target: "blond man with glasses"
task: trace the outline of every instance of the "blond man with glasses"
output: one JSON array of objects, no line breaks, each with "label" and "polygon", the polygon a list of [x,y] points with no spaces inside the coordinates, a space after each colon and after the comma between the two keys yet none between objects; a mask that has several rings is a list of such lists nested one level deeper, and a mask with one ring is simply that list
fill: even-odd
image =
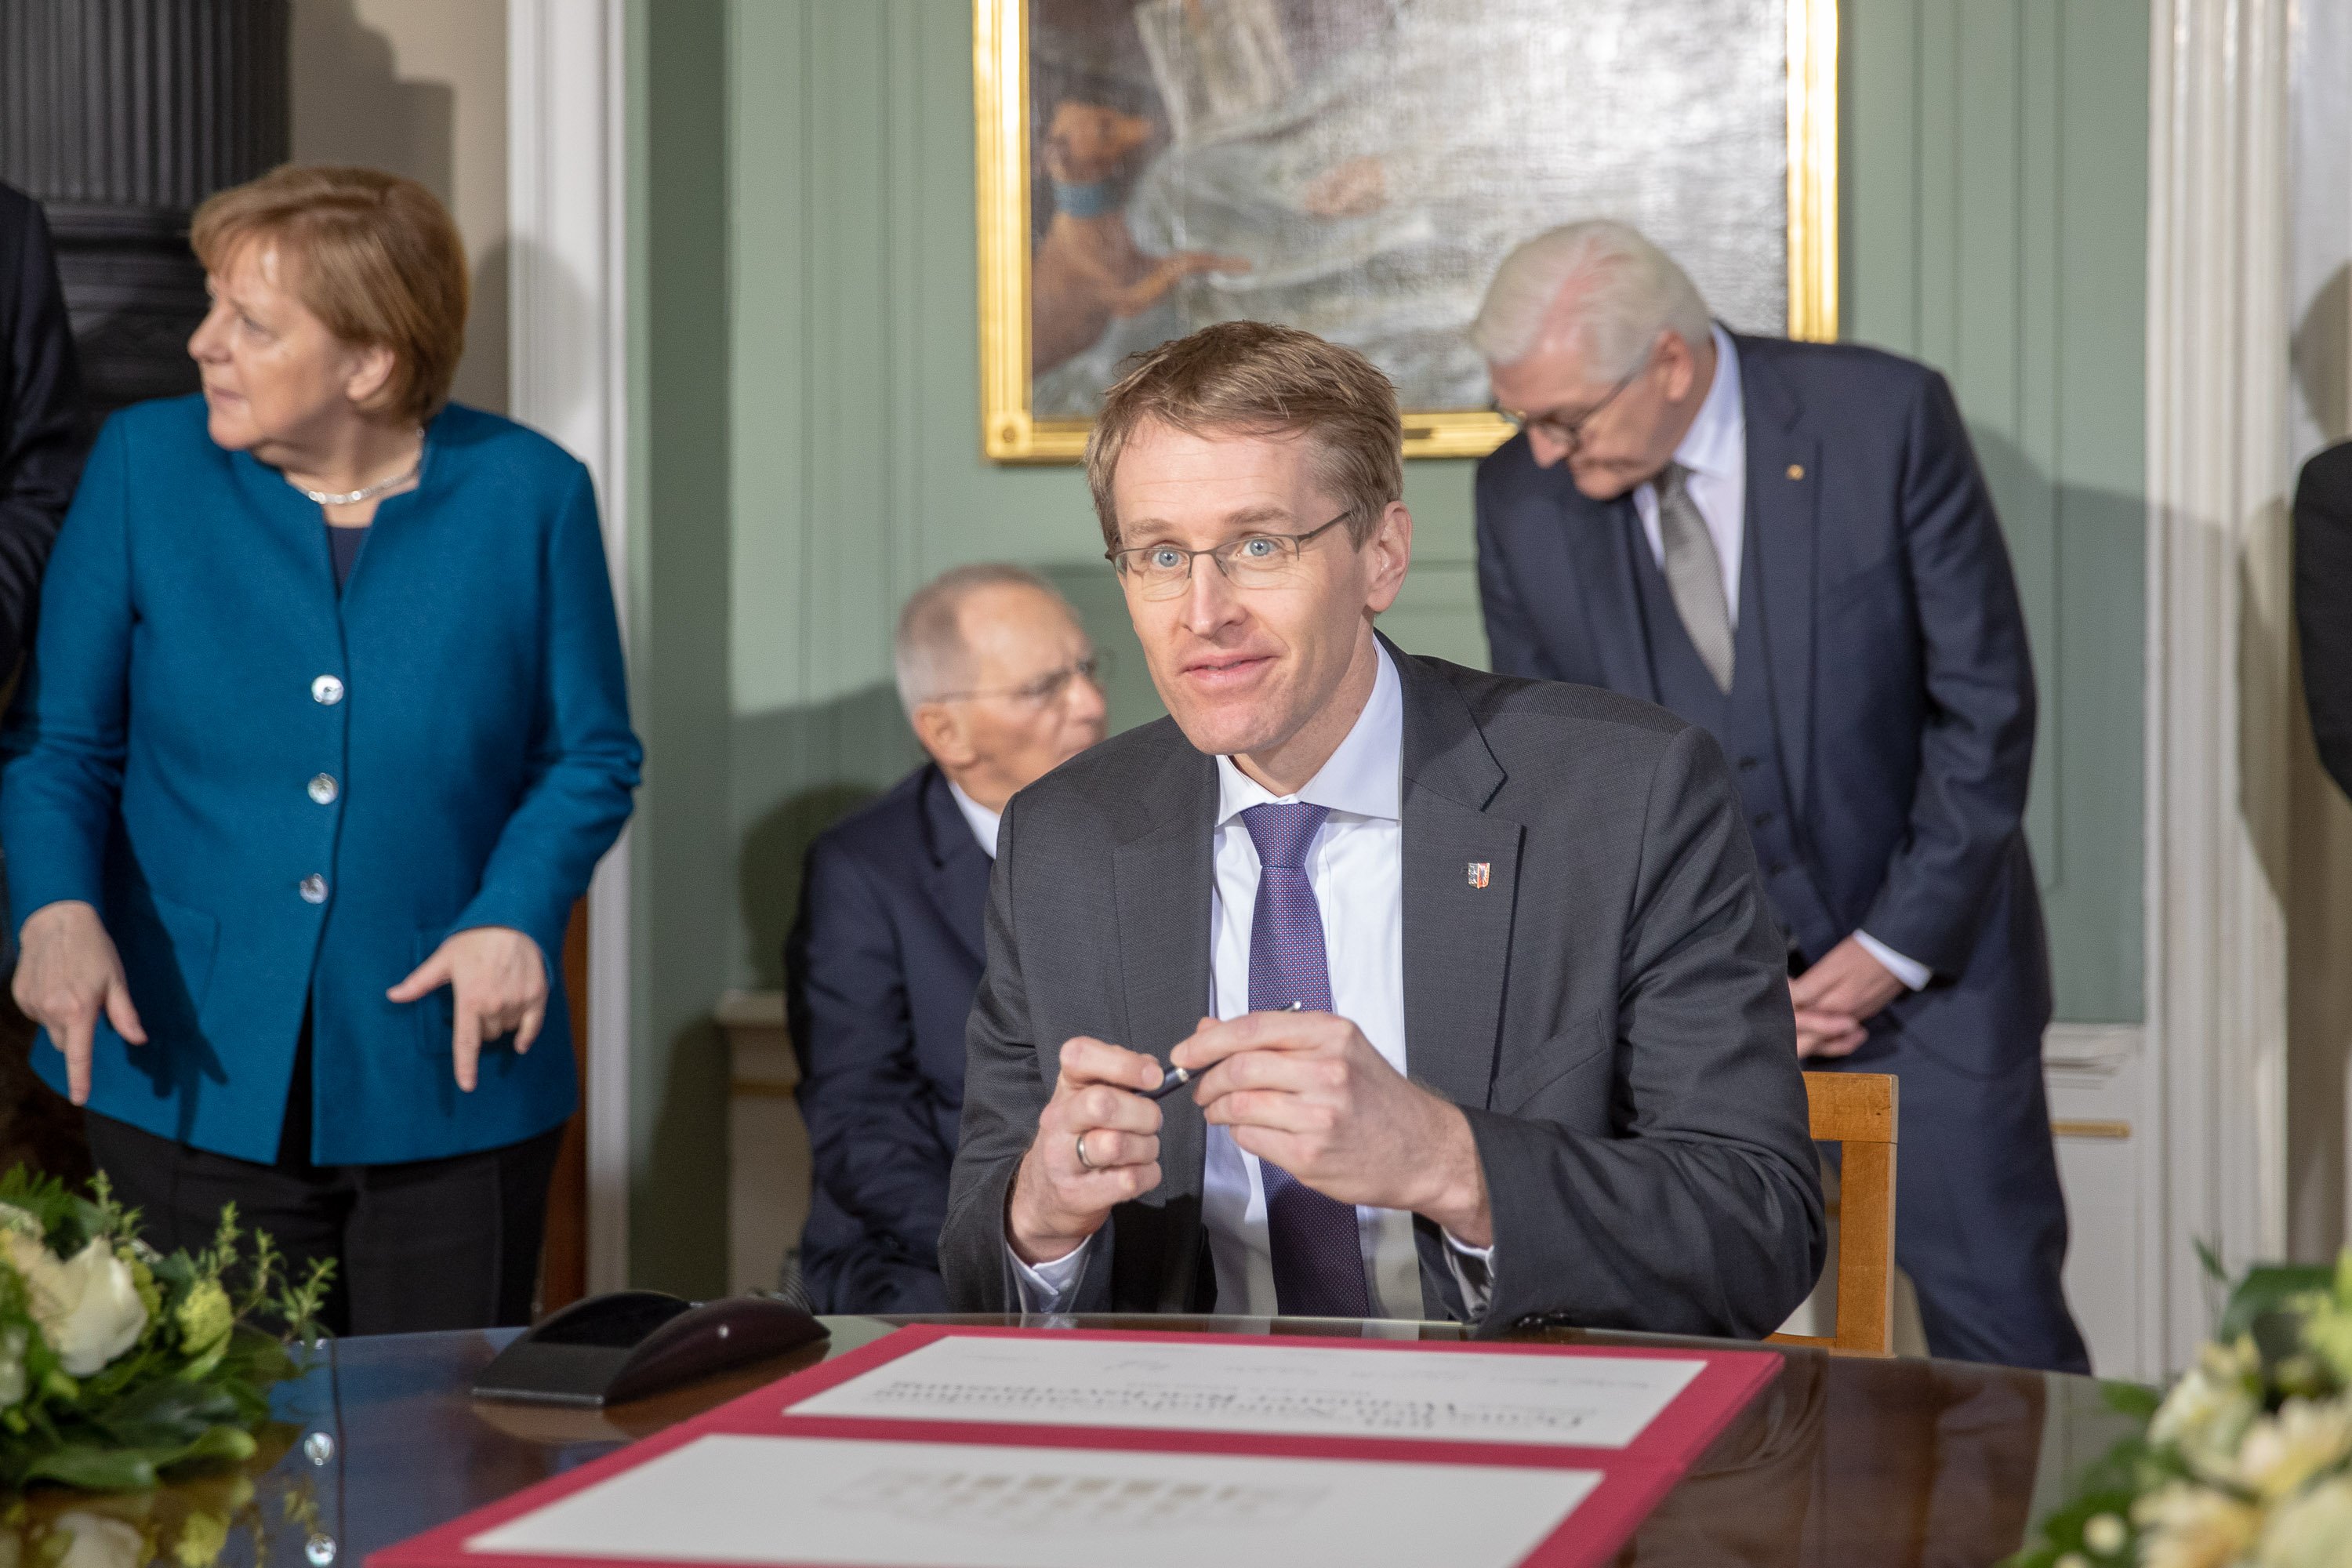
[{"label": "blond man with glasses", "polygon": [[1290,328],[1233,321],[1151,350],[1107,396],[1087,458],[1097,518],[1166,718],[1100,745],[1013,797],[1002,818],[987,919],[987,966],[970,1024],[961,1144],[939,1253],[954,1309],[1451,1319],[1495,1331],[1538,1313],[1598,1326],[1757,1336],[1775,1329],[1819,1273],[1823,1221],[1780,953],[1723,757],[1705,732],[1659,710],[1581,688],[1496,678],[1404,653],[1374,631],[1408,574],[1413,521],[1402,500],[1401,425],[1392,385],[1360,354]]}]

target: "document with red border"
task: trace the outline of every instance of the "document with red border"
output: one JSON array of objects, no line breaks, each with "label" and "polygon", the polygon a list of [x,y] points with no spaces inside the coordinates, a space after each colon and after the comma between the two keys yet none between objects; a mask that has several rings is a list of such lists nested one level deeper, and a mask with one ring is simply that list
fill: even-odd
[{"label": "document with red border", "polygon": [[1605,1562],[1735,1415],[1772,1379],[1781,1358],[1759,1352],[923,1326],[903,1330],[372,1557],[369,1568],[685,1568],[700,1563],[784,1568],[1093,1568],[1107,1560],[1144,1568],[1294,1568],[1304,1562],[1444,1563],[1451,1568],[1588,1568]]}]

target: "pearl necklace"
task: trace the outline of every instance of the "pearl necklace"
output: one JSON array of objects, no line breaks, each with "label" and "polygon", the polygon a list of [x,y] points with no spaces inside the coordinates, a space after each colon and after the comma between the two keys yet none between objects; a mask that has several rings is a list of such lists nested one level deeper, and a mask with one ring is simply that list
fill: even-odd
[{"label": "pearl necklace", "polygon": [[313,503],[323,508],[353,505],[374,498],[416,479],[420,473],[424,456],[422,439],[415,459],[405,470],[394,476],[351,491],[340,492],[312,489],[300,485],[289,477],[286,481]]}]

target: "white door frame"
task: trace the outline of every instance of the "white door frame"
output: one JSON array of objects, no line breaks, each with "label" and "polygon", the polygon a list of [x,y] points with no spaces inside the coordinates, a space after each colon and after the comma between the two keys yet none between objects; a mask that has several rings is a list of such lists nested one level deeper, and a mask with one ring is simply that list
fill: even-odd
[{"label": "white door frame", "polygon": [[2209,1294],[2193,1244],[2210,1242],[2231,1269],[2284,1256],[2287,1238],[2287,1020],[2285,880],[2294,692],[2288,520],[2288,142],[2290,0],[2151,0],[2147,422],[2146,964],[2147,1051],[2140,1154],[2142,1373],[2182,1368],[2210,1328]]},{"label": "white door frame", "polygon": [[[607,557],[625,639],[629,633],[631,497],[628,466],[625,0],[508,0],[509,150],[511,409],[514,416],[557,440],[590,467],[600,500]],[[627,1285],[631,1160],[632,919],[629,837],[625,834],[597,868],[590,891],[587,1060],[587,1285],[593,1294]]]}]

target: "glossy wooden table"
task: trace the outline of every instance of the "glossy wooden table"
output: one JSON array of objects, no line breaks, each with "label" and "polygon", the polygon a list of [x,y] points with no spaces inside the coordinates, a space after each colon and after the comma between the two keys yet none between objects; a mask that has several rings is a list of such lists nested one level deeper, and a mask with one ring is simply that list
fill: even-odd
[{"label": "glossy wooden table", "polygon": [[[1990,1564],[2016,1549],[2039,1514],[2059,1502],[2063,1486],[2124,1431],[2092,1380],[1925,1361],[1846,1359],[1797,1348],[1769,1391],[1739,1417],[1642,1528],[1621,1563]],[[278,1391],[288,1450],[236,1510],[221,1563],[360,1568],[363,1555],[801,1367],[870,1342],[904,1321],[1016,1323],[1019,1319],[831,1319],[830,1344],[665,1398],[595,1415],[473,1403],[466,1389],[512,1331],[360,1339],[335,1343],[306,1379]],[[1276,1331],[1263,1319],[1052,1319],[1053,1324],[1263,1334]],[[1319,1322],[1285,1331],[1413,1337],[1415,1325]],[[1653,1337],[1563,1331],[1542,1336],[1559,1342],[1675,1344]],[[1453,1325],[1420,1325],[1421,1338],[1459,1339]]]}]

